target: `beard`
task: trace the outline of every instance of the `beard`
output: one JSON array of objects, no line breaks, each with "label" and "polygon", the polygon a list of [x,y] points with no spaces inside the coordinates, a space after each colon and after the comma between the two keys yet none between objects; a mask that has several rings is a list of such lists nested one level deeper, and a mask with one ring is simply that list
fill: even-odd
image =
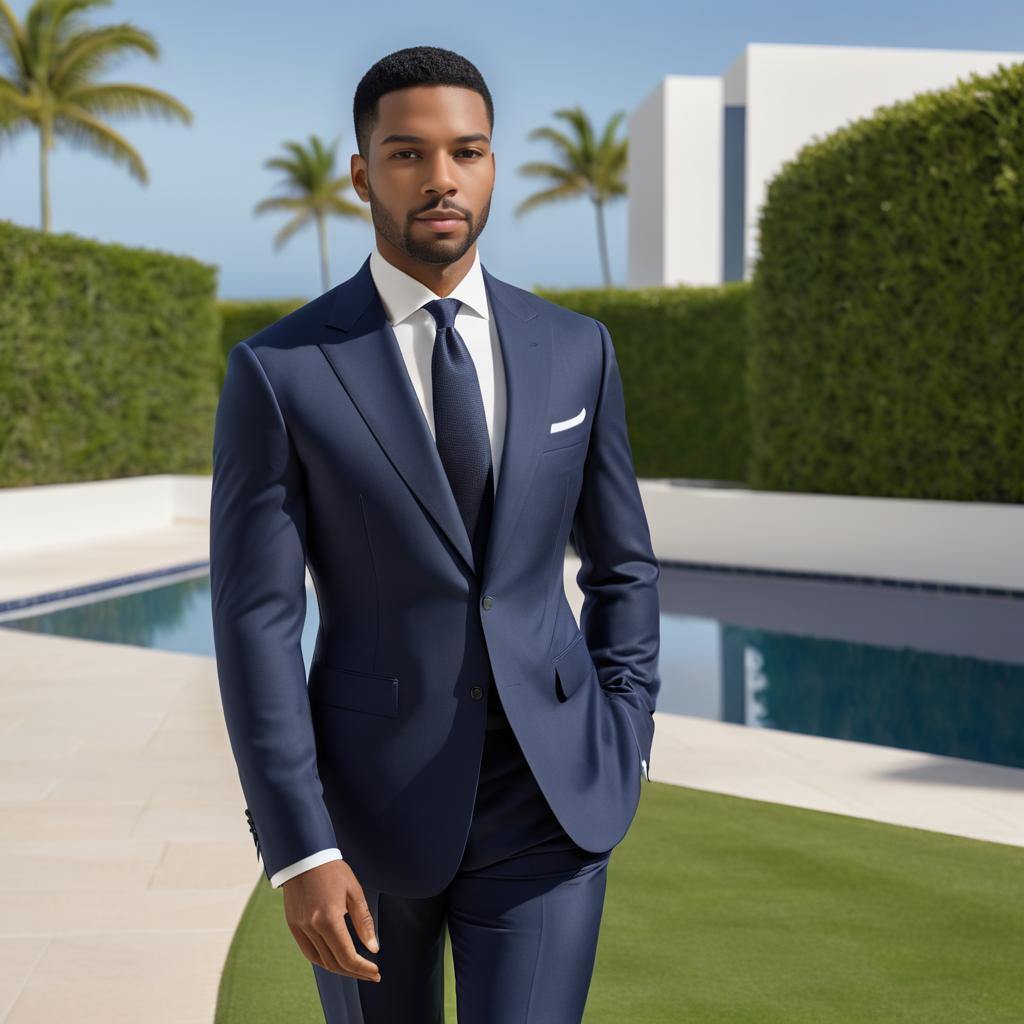
[{"label": "beard", "polygon": [[462,239],[425,238],[421,239],[413,237],[411,224],[400,225],[398,221],[378,199],[368,180],[367,187],[373,224],[377,231],[390,243],[410,257],[429,264],[450,264],[460,259],[474,243],[486,224],[491,202],[490,196],[477,222],[470,213],[466,212],[467,231]]}]

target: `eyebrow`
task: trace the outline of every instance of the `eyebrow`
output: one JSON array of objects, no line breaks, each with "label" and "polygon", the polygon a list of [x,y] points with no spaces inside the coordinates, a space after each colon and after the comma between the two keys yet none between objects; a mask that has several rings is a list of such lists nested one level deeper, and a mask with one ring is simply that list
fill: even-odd
[{"label": "eyebrow", "polygon": [[[403,134],[393,133],[381,140],[380,145],[384,145],[395,142],[414,143],[423,143],[428,141],[421,137],[409,134]],[[489,137],[483,133],[475,133],[456,137],[453,142],[460,144],[472,142],[485,142],[489,143]]]}]

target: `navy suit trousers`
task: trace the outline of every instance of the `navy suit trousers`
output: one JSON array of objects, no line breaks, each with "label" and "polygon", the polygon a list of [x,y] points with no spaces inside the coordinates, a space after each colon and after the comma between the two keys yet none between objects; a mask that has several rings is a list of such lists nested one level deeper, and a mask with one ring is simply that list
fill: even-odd
[{"label": "navy suit trousers", "polygon": [[610,850],[598,853],[583,850],[565,833],[540,790],[504,712],[492,677],[487,691],[488,715],[475,806],[464,852],[457,874],[442,892],[426,898],[406,898],[363,886],[381,948],[376,955],[365,947],[345,917],[357,952],[380,966],[381,982],[363,981],[312,965],[327,1024],[443,1024],[445,930],[451,937],[459,1024],[577,1024],[581,1021],[594,966]]}]

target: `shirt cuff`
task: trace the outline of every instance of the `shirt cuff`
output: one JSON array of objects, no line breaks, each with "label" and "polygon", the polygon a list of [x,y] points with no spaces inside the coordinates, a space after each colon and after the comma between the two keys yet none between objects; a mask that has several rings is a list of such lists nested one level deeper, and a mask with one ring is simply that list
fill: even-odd
[{"label": "shirt cuff", "polygon": [[305,871],[330,861],[343,859],[339,849],[331,848],[319,851],[279,870],[270,879],[270,884],[276,889],[288,880]]}]

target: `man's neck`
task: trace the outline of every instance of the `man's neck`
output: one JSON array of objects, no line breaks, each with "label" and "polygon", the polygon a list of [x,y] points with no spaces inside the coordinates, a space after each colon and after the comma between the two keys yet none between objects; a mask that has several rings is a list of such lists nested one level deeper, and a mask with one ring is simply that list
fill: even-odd
[{"label": "man's neck", "polygon": [[476,242],[457,260],[447,264],[434,264],[416,260],[389,242],[377,235],[377,247],[382,257],[389,263],[415,279],[428,288],[436,295],[443,297],[447,296],[467,274],[476,257]]}]

